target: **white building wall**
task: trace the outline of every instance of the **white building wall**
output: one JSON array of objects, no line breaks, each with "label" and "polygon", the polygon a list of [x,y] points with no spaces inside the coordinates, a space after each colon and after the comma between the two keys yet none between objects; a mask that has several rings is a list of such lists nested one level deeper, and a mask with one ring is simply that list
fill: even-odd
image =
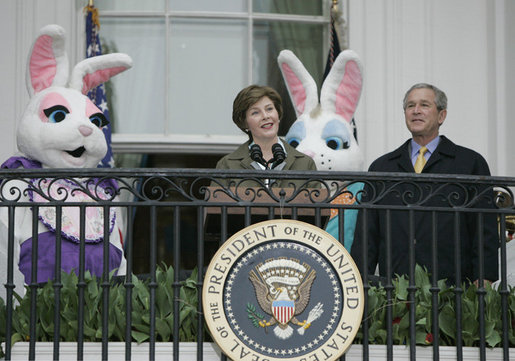
[{"label": "white building wall", "polygon": [[[447,93],[449,100],[449,112],[441,132],[457,143],[475,149],[487,159],[494,175],[515,176],[515,158],[511,149],[515,132],[515,123],[508,106],[515,97],[515,42],[515,3],[510,0],[387,0],[344,0],[349,18],[349,46],[363,58],[365,82],[360,104],[356,113],[359,141],[365,153],[366,167],[381,154],[394,149],[410,136],[403,119],[402,99],[406,90],[413,84],[419,82],[433,83]],[[0,58],[0,106],[2,110],[0,141],[0,160],[4,160],[16,151],[15,138],[16,119],[20,117],[28,98],[25,86],[25,70],[27,53],[37,31],[46,24],[57,23],[66,29],[68,36],[68,52],[72,65],[83,56],[82,7],[86,5],[87,0],[1,0],[0,5],[0,30],[2,34]]]},{"label": "white building wall", "polygon": [[349,46],[359,53],[364,63],[365,84],[356,118],[360,143],[365,152],[366,166],[379,156],[396,148],[410,136],[404,123],[402,100],[407,89],[412,85],[419,82],[433,83],[447,93],[449,101],[447,118],[440,131],[456,143],[475,149],[487,159],[493,175],[515,175],[515,158],[509,145],[515,135],[513,122],[506,108],[515,93],[513,62],[515,54],[515,46],[513,42],[515,6],[512,1],[466,0],[415,0],[349,0]]},{"label": "white building wall", "polygon": [[0,55],[0,107],[2,114],[0,117],[1,130],[0,135],[0,162],[5,159],[15,150],[15,127],[17,115],[16,96],[18,86],[16,75],[16,54],[17,44],[16,33],[16,8],[15,1],[5,1],[0,4],[0,33],[4,35],[0,43],[1,50]]},{"label": "white building wall", "polygon": [[515,173],[515,114],[510,106],[515,104],[515,20],[515,1],[505,1],[504,6],[499,9],[497,18],[502,19],[504,14],[504,20],[502,24],[505,31],[500,47],[504,49],[504,56],[501,60],[503,63],[503,70],[499,76],[500,80],[498,83],[499,93],[502,95],[500,109],[502,116],[502,123],[498,128],[498,132],[501,144],[497,149],[497,157],[505,159],[505,167],[500,169],[500,174],[513,176]]},{"label": "white building wall", "polygon": [[88,2],[77,0],[1,0],[0,5],[0,31],[2,35],[0,42],[0,105],[3,115],[0,119],[1,128],[0,137],[0,163],[16,152],[16,122],[21,116],[28,101],[28,95],[25,83],[26,64],[29,51],[33,41],[40,28],[48,24],[56,23],[64,27],[68,35],[66,46],[69,59],[71,64],[82,58],[84,46],[78,43],[77,38],[83,37],[77,24],[82,23],[82,7]]}]

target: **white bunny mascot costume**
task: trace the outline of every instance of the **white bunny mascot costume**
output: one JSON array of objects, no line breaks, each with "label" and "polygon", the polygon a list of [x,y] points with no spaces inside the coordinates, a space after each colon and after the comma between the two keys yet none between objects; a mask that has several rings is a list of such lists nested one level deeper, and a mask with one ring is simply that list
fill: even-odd
[{"label": "white bunny mascot costume", "polygon": [[[86,59],[78,63],[69,75],[69,66],[64,47],[65,36],[63,28],[56,25],[49,25],[41,29],[30,51],[27,67],[27,84],[30,100],[18,125],[17,134],[17,145],[21,154],[6,161],[1,168],[95,168],[107,152],[107,144],[101,128],[106,125],[106,120],[102,113],[86,95],[88,91],[106,81],[111,77],[131,67],[133,62],[127,54],[110,54]],[[27,284],[31,282],[32,232],[32,211],[30,207],[18,207],[15,214],[14,227],[14,278],[16,286],[20,286],[20,276]],[[55,259],[56,207],[40,207],[38,217],[38,257],[37,282],[45,282],[54,277]],[[85,225],[86,231],[85,268],[93,274],[101,275],[103,264],[103,209],[99,207],[86,207]],[[62,227],[61,268],[68,272],[79,269],[79,252],[80,232],[78,207],[62,207]],[[60,180],[53,184],[50,180],[32,179],[27,181],[54,199],[60,199],[58,188],[65,191],[69,202],[92,202],[91,198],[83,192],[71,192],[71,189],[81,186],[89,188],[93,194],[104,199],[109,198],[109,188],[116,187],[116,182],[104,181],[96,188],[97,182],[90,184]],[[111,208],[109,218],[110,224],[109,269],[118,269],[118,274],[125,274],[125,259],[123,255],[122,222],[119,210]],[[3,199],[14,199],[19,196],[19,202],[44,202],[45,198],[35,191],[25,191],[28,183],[20,180],[8,180],[1,185]],[[8,216],[6,207],[0,207],[0,279],[2,288],[7,279],[6,273],[8,248]],[[9,190],[15,186],[23,193],[12,196]],[[16,289],[19,293],[23,291],[21,287]]]},{"label": "white bunny mascot costume", "polygon": [[[300,61],[290,50],[282,50],[278,57],[278,63],[297,115],[297,119],[288,132],[285,138],[288,143],[314,159],[318,170],[349,171],[363,171],[363,155],[354,136],[354,130],[351,122],[360,98],[362,86],[362,69],[361,62],[356,53],[350,50],[342,51],[336,59],[322,86],[319,101],[316,83]],[[344,247],[350,251],[353,240],[357,214],[357,210],[345,210],[344,225]],[[360,191],[363,187],[363,183],[350,183],[347,187],[345,192],[336,197],[333,203],[353,204],[360,195]],[[338,211],[334,208],[331,213],[331,217],[326,230],[338,240]]]}]

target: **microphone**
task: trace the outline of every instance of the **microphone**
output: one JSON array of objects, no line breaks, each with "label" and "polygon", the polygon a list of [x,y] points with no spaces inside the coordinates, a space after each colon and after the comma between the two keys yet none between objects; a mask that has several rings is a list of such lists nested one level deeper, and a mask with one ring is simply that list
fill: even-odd
[{"label": "microphone", "polygon": [[250,148],[250,155],[251,159],[265,166],[265,168],[267,167],[267,163],[263,158],[263,156],[262,151],[259,145],[255,144],[253,144]]},{"label": "microphone", "polygon": [[273,159],[273,163],[271,169],[273,169],[283,162],[285,160],[286,156],[283,148],[279,143],[275,143],[272,147]]}]

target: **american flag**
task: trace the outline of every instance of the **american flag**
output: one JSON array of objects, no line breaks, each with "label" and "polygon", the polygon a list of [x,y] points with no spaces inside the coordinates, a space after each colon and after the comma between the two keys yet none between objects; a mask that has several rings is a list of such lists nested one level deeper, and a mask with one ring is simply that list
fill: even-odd
[{"label": "american flag", "polygon": [[329,43],[329,49],[323,79],[325,79],[333,65],[334,61],[338,55],[341,51],[337,32],[336,31],[334,22],[334,18],[335,17],[331,16],[331,29]]},{"label": "american flag", "polygon": [[[341,16],[337,8],[339,0],[333,0],[332,3],[330,12],[331,14],[331,28],[329,42],[329,49],[327,58],[326,65],[324,72],[323,79],[325,79],[333,65],[336,58],[342,50],[340,46],[340,40],[338,37],[338,33],[336,30],[335,22],[335,18]],[[353,134],[357,142],[357,129],[355,125],[355,120],[356,119],[352,118],[351,125],[353,129]]]},{"label": "american flag", "polygon": [[[114,161],[111,143],[111,126],[106,94],[105,89],[105,84],[102,84],[88,92],[88,96],[92,101],[103,113],[106,118],[109,122],[103,129],[108,147],[106,155],[98,165],[99,168],[110,168],[114,167]],[[92,5],[85,6],[85,11],[87,15],[86,20],[86,58],[102,55],[102,49],[99,37],[99,30],[100,26],[98,18],[98,10]]]}]

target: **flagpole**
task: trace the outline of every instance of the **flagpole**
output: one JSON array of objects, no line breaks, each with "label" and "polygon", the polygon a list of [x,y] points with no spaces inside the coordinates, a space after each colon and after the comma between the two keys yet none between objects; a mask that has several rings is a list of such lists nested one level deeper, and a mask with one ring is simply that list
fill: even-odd
[{"label": "flagpole", "polygon": [[339,11],[338,7],[339,3],[339,0],[332,0],[332,6],[330,12],[330,14],[332,21],[336,21],[339,15]]}]

